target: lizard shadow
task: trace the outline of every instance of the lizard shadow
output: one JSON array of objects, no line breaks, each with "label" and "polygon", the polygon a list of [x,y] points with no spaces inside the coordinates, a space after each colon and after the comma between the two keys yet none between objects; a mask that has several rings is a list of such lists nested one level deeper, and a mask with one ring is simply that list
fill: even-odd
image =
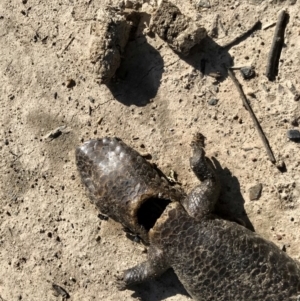
[{"label": "lizard shadow", "polygon": [[245,201],[241,193],[240,188],[240,184],[237,178],[232,174],[228,168],[223,168],[218,160],[214,157],[211,159],[222,184],[220,197],[215,209],[215,213],[219,216],[225,219],[236,222],[244,226],[250,230],[254,232],[255,231],[253,225],[249,219],[246,212],[244,207]]},{"label": "lizard shadow", "polygon": [[161,276],[156,279],[141,283],[132,287],[134,290],[132,297],[137,298],[143,301],[159,301],[164,300],[169,297],[177,295],[177,294],[182,295],[189,296],[185,289],[181,283],[172,269],[170,268]]}]

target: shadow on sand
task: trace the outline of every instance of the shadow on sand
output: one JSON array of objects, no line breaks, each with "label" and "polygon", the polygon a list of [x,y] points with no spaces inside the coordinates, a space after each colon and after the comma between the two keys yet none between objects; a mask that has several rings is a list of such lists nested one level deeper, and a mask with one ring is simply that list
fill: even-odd
[{"label": "shadow on sand", "polygon": [[[120,66],[117,71],[115,77],[107,86],[113,95],[118,101],[127,106],[133,105],[140,106],[146,106],[156,95],[159,88],[164,68],[164,62],[159,52],[152,46],[148,43],[145,35],[140,37],[128,43],[125,53]],[[232,58],[226,50],[213,41],[213,39],[206,37],[201,45],[197,45],[191,49],[190,55],[186,57],[178,56],[204,75],[211,75],[216,77],[220,81],[224,80],[227,76],[227,68],[233,65]]]}]

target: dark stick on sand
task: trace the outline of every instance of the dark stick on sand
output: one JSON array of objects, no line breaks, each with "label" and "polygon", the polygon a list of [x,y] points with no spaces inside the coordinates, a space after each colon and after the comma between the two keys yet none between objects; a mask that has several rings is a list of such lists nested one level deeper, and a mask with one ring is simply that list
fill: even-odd
[{"label": "dark stick on sand", "polygon": [[266,71],[266,77],[271,81],[275,80],[275,78],[278,74],[278,70],[279,60],[281,52],[284,42],[284,37],[285,29],[289,19],[289,15],[287,14],[285,10],[284,10],[280,12],[276,26],[274,34],[273,40],[269,54],[267,66]]},{"label": "dark stick on sand", "polygon": [[251,117],[258,132],[266,150],[269,158],[272,163],[276,163],[276,160],[271,149],[268,141],[251,107],[245,95],[239,82],[232,71],[233,70],[228,69],[228,73],[230,77],[235,85],[236,86],[241,98],[242,98],[243,104],[248,111]]},{"label": "dark stick on sand", "polygon": [[259,29],[261,29],[262,23],[261,25],[261,21],[256,21],[250,28],[235,38],[231,41],[223,45],[220,46],[223,48],[224,48],[228,49],[244,40],[255,31]]}]

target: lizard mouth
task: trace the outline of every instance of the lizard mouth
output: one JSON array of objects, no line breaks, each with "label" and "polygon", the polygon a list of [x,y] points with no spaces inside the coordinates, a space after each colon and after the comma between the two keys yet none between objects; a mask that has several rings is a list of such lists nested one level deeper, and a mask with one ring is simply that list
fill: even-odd
[{"label": "lizard mouth", "polygon": [[154,226],[156,222],[160,217],[166,208],[171,202],[171,200],[167,199],[163,199],[156,197],[152,197],[147,199],[142,203],[137,212],[137,216],[138,222],[147,232]]}]

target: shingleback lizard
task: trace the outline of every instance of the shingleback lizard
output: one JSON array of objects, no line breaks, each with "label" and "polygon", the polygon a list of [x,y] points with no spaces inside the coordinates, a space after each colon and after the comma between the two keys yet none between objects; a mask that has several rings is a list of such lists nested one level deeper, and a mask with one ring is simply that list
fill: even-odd
[{"label": "shingleback lizard", "polygon": [[192,144],[193,155],[190,159],[191,168],[201,182],[187,196],[169,185],[150,164],[137,152],[115,137],[88,141],[76,149],[76,162],[83,183],[87,188],[90,198],[102,212],[122,224],[133,232],[139,235],[149,247],[148,252],[148,260],[130,269],[126,270],[117,279],[118,289],[125,289],[130,285],[145,281],[161,274],[172,267],[187,291],[194,300],[217,301],[293,301],[300,300],[300,264],[292,259],[275,245],[237,223],[221,219],[213,213],[220,191],[220,184],[213,165],[205,158],[204,145],[204,137],[200,134],[196,134]]}]

